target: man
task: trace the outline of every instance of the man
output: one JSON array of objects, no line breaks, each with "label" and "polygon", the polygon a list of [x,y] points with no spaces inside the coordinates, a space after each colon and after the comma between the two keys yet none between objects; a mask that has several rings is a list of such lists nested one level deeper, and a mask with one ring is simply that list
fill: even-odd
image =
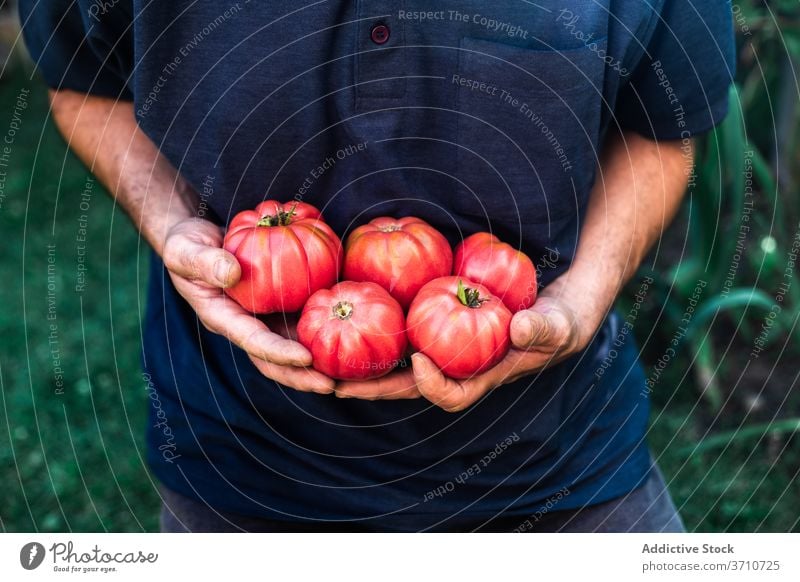
[{"label": "man", "polygon": [[[681,522],[645,446],[649,395],[634,343],[613,311],[614,299],[673,216],[684,193],[691,166],[691,138],[715,126],[726,114],[733,55],[730,8],[720,0],[522,2],[413,2],[324,0],[304,5],[285,2],[24,1],[22,15],[27,43],[52,91],[52,115],[71,146],[123,206],[154,251],[143,340],[144,365],[163,406],[148,425],[149,465],[164,486],[164,531],[430,530],[555,531],[681,531]],[[241,273],[235,258],[220,248],[225,226],[235,213],[267,198],[303,200],[317,206],[340,236],[375,216],[421,216],[455,242],[474,232],[490,230],[531,257],[540,269],[540,296],[533,308],[516,314],[511,325],[512,351],[494,370],[461,383],[446,378],[421,353],[383,379],[362,383],[336,382],[311,369],[310,353],[290,338],[290,318],[256,319],[225,297],[221,289],[235,284]]]}]

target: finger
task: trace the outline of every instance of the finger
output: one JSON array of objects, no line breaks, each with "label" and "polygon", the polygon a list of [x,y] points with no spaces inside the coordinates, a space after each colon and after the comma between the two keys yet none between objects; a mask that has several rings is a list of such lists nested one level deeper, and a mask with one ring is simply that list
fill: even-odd
[{"label": "finger", "polygon": [[571,332],[571,326],[564,314],[557,310],[553,310],[544,313],[535,309],[521,310],[513,316],[510,328],[511,341],[514,347],[522,350],[538,347],[556,348],[567,343]]},{"label": "finger", "polygon": [[173,273],[194,281],[202,281],[214,287],[227,288],[236,284],[241,276],[241,268],[235,257],[230,253],[221,248],[207,245],[180,234],[176,234],[168,238],[164,247],[163,258],[165,266]]},{"label": "finger", "polygon": [[200,318],[209,330],[225,337],[253,357],[279,365],[303,367],[310,366],[312,362],[312,356],[309,350],[299,343],[283,337],[269,330],[265,324],[246,311],[233,300],[217,291],[215,296],[206,298],[192,305]]},{"label": "finger", "polygon": [[335,383],[332,379],[309,367],[302,367],[284,366],[278,365],[251,357],[251,360],[259,371],[266,376],[285,386],[304,392],[311,392],[321,394],[329,394],[333,392]]},{"label": "finger", "polygon": [[418,398],[422,396],[417,389],[413,372],[410,368],[394,371],[385,376],[373,380],[361,381],[344,381],[337,384],[335,391],[337,397],[373,400],[389,400]]},{"label": "finger", "polygon": [[224,335],[231,341],[252,356],[261,360],[279,365],[305,367],[312,365],[312,356],[309,350],[299,343],[272,332],[263,324],[247,313],[232,315],[228,318],[222,320],[223,314],[219,313],[212,316],[213,319],[222,319],[214,322],[217,326],[223,326],[217,333]]},{"label": "finger", "polygon": [[412,367],[417,388],[422,395],[431,402],[449,412],[457,412],[466,408],[476,401],[486,390],[481,391],[476,381],[458,382],[444,376],[437,366],[428,357],[421,353],[412,354]]},{"label": "finger", "polygon": [[252,356],[281,365],[308,366],[312,361],[311,353],[299,343],[292,341],[270,331],[266,325],[218,289],[204,286],[173,274],[172,279],[176,289],[195,311],[198,317],[205,327],[212,332],[223,336]]},{"label": "finger", "polygon": [[297,341],[297,323],[298,319],[295,314],[275,313],[263,317],[263,320],[269,329],[286,338]]},{"label": "finger", "polygon": [[511,349],[505,358],[496,366],[485,374],[493,387],[498,387],[502,385],[512,383],[521,378],[534,375],[547,365],[553,356],[549,353],[538,351],[526,351],[515,349]]},{"label": "finger", "polygon": [[548,324],[545,317],[539,313],[531,310],[522,310],[513,316],[510,327],[510,335],[513,346],[518,348],[525,349],[534,345],[548,332]]}]

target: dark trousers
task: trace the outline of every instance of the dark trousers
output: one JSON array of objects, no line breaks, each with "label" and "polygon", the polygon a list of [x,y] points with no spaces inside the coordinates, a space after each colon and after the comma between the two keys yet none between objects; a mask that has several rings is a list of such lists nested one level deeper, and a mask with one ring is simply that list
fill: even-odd
[{"label": "dark trousers", "polygon": [[[657,467],[653,466],[648,478],[643,486],[620,498],[575,510],[542,512],[530,517],[518,516],[499,516],[488,522],[484,519],[469,527],[460,527],[458,531],[511,532],[663,532],[677,533],[685,531],[680,517],[666,489],[663,478]],[[380,531],[380,528],[354,523],[298,522],[280,521],[244,516],[218,511],[201,502],[186,497],[166,488],[162,488],[163,503],[161,514],[161,532],[333,532],[352,531],[357,532]]]}]

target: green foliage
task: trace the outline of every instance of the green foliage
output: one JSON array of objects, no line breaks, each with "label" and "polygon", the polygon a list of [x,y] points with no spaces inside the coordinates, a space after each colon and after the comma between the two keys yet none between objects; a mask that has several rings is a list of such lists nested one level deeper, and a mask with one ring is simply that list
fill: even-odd
[{"label": "green foliage", "polygon": [[[648,293],[635,329],[648,368],[678,336],[677,354],[653,394],[654,412],[648,439],[688,528],[702,531],[798,531],[797,505],[800,500],[797,375],[798,339],[799,283],[790,287],[760,359],[749,355],[783,280],[789,250],[800,221],[798,206],[797,65],[800,54],[800,8],[796,0],[735,2],[742,15],[737,17],[739,73],[727,121],[696,145],[697,177],[680,218],[646,273],[657,279],[652,292]],[[31,89],[30,102],[14,145],[0,217],[7,242],[0,268],[2,291],[0,370],[0,482],[4,488],[0,513],[0,531],[152,531],[157,529],[158,494],[144,463],[144,426],[148,404],[139,366],[140,328],[146,247],[96,182],[86,211],[79,204],[89,176],[46,120],[45,88],[20,75],[1,79],[0,102],[11,105],[22,86]],[[76,292],[79,220],[86,214],[86,289]],[[55,322],[48,319],[48,245],[55,245]],[[50,324],[57,324],[57,347],[64,394],[57,393]],[[684,332],[675,336],[700,280],[706,283]],[[737,248],[740,225],[748,225],[743,248]],[[745,168],[752,166],[753,194],[749,196]]]},{"label": "green foliage", "polygon": [[[0,103],[13,103],[21,87],[30,89],[29,104],[13,144],[0,221],[6,242],[0,267],[3,306],[0,317],[3,341],[0,353],[0,483],[4,486],[0,511],[0,531],[140,531],[157,529],[157,492],[142,459],[147,400],[139,365],[141,291],[146,251],[127,220],[89,173],[69,152],[47,117],[46,90],[37,82],[32,85],[21,73],[0,84]],[[79,253],[85,250],[86,280],[84,291],[77,292]],[[81,207],[81,195],[92,184],[88,204]],[[54,310],[47,300],[51,288]],[[50,256],[55,261],[48,272]]]},{"label": "green foliage", "polygon": [[656,461],[664,472],[668,487],[689,531],[768,532],[800,531],[796,507],[800,492],[800,482],[797,478],[800,465],[800,448],[796,446],[797,418],[770,424],[755,424],[715,434],[702,427],[693,406],[673,403],[657,413],[648,438]]},{"label": "green foliage", "polygon": [[778,515],[783,500],[797,495],[798,455],[796,443],[799,404],[796,367],[787,363],[800,355],[800,286],[793,259],[793,241],[799,236],[797,144],[799,107],[800,5],[794,0],[735,3],[739,76],[736,85],[731,88],[729,114],[723,123],[695,144],[696,179],[691,186],[681,216],[666,237],[666,250],[642,271],[657,280],[655,295],[647,301],[640,326],[651,332],[644,346],[645,360],[652,364],[677,337],[677,349],[654,394],[657,413],[651,431],[651,443],[667,475],[675,477],[671,489],[691,530],[782,531],[798,529],[797,513]]}]

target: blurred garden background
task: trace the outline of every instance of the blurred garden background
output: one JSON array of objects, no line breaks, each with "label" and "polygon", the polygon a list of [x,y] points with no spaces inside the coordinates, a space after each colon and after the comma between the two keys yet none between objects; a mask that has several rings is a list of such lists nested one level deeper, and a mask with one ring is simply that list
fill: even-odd
[{"label": "blurred garden background", "polygon": [[[723,125],[698,144],[696,175],[681,214],[619,302],[623,317],[640,303],[641,310],[632,325],[640,345],[654,403],[649,440],[688,529],[698,531],[800,531],[800,325],[800,281],[796,271],[800,232],[800,141],[800,2],[747,0],[733,4],[738,48],[738,82],[731,94],[731,113]],[[0,132],[8,147],[0,150],[0,228],[6,241],[0,265],[0,388],[0,531],[157,531],[159,499],[142,458],[147,395],[139,366],[141,303],[147,252],[127,219],[69,150],[49,119],[46,90],[21,46],[13,3],[0,1]],[[640,299],[635,299],[643,277],[653,277],[654,283]],[[691,308],[689,325],[680,322]]]}]

